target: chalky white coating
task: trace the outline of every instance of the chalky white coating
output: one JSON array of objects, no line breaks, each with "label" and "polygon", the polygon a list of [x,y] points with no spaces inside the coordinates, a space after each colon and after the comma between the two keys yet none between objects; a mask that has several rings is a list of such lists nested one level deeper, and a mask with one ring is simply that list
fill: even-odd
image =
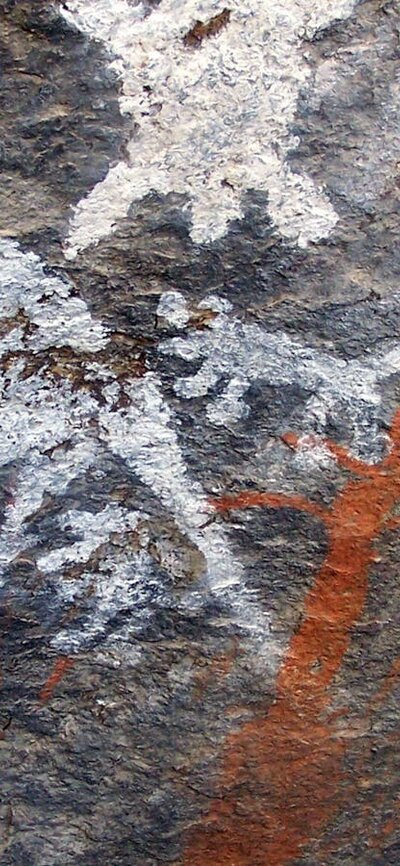
[{"label": "chalky white coating", "polygon": [[[174,337],[161,343],[160,351],[167,354],[175,354],[183,360],[200,362],[198,372],[176,379],[175,390],[178,395],[187,399],[205,396],[223,380],[228,380],[221,395],[207,403],[207,417],[212,424],[228,426],[249,414],[249,408],[243,398],[253,382],[263,382],[278,388],[295,385],[311,393],[304,412],[304,430],[323,433],[329,416],[334,417],[345,415],[353,432],[353,444],[356,451],[363,448],[373,454],[375,447],[382,446],[377,420],[377,409],[381,402],[379,383],[400,372],[400,351],[396,343],[392,343],[385,352],[368,353],[361,359],[345,360],[303,344],[282,332],[268,332],[256,324],[244,323],[234,315],[222,311],[209,321],[207,329],[197,331],[192,328],[185,337]],[[202,301],[201,306],[215,309],[215,297]]]},{"label": "chalky white coating", "polygon": [[130,407],[116,412],[100,411],[99,416],[104,438],[113,452],[123,458],[173,515],[178,526],[203,554],[207,568],[206,577],[210,592],[229,598],[229,606],[236,620],[247,628],[262,634],[268,625],[268,617],[258,606],[243,585],[243,572],[240,562],[231,554],[229,542],[221,526],[210,520],[213,511],[199,483],[191,479],[187,471],[173,424],[174,418],[163,396],[159,380],[153,373],[149,373],[129,387]]},{"label": "chalky white coating", "polygon": [[[78,533],[78,540],[50,549],[37,551],[38,537],[30,531],[30,520],[40,509],[46,495],[58,500],[67,491],[70,484],[90,470],[109,452],[124,461],[154,493],[182,531],[205,557],[205,585],[230,605],[236,621],[258,636],[265,634],[269,620],[244,586],[241,564],[231,553],[227,536],[217,524],[207,524],[213,514],[200,484],[188,474],[174,426],[175,419],[164,398],[159,381],[153,374],[125,383],[125,395],[131,399],[128,409],[115,409],[121,389],[111,369],[93,359],[85,359],[88,377],[103,383],[100,401],[95,390],[76,388],[72,379],[55,377],[44,365],[43,372],[25,375],[25,358],[40,348],[66,344],[87,353],[99,351],[107,345],[108,334],[101,324],[93,321],[83,301],[79,325],[67,318],[71,287],[57,277],[49,276],[36,255],[22,252],[13,240],[0,242],[0,300],[4,319],[13,318],[22,308],[28,320],[27,328],[12,327],[0,343],[0,355],[12,349],[19,353],[0,376],[0,466],[16,465],[10,476],[9,501],[6,505],[0,536],[0,576],[3,581],[6,570],[16,558],[23,556],[56,581],[60,598],[66,599],[71,588],[61,575],[72,565],[86,564],[101,544],[107,544],[113,533],[127,534],[146,516],[110,503],[98,513],[68,509],[60,518],[61,529],[69,527]],[[127,558],[118,553],[100,563],[98,573],[85,571],[79,586],[84,596],[87,581],[94,582],[95,590],[91,613],[80,634],[66,630],[59,632],[55,645],[69,651],[102,634],[117,608],[149,594],[149,586],[139,585],[149,577],[145,551]],[[188,317],[184,301],[178,293],[170,293],[159,306],[177,324],[183,325]],[[195,604],[195,593],[188,593],[187,604]],[[64,310],[62,324],[56,313],[61,306]],[[33,322],[36,326],[32,334],[29,326]]]},{"label": "chalky white coating", "polygon": [[161,317],[166,319],[171,324],[177,327],[181,327],[187,323],[190,317],[185,300],[180,292],[176,291],[169,291],[162,294],[157,309],[157,314]]},{"label": "chalky white coating", "polygon": [[[61,497],[71,483],[95,463],[99,456],[100,450],[94,441],[83,437],[76,437],[76,446],[57,449],[52,456],[41,453],[33,447],[29,453],[25,452],[25,457],[12,479],[13,483],[10,492],[10,500],[5,509],[4,518],[0,534],[0,578],[2,578],[5,568],[22,552],[27,551],[30,559],[30,548],[35,548],[36,537],[29,533],[29,520],[41,507],[45,494]],[[11,451],[8,457],[13,457]]]},{"label": "chalky white coating", "polygon": [[136,528],[140,515],[136,512],[129,512],[125,509],[111,503],[98,513],[76,510],[66,511],[60,520],[61,527],[78,534],[80,540],[56,549],[37,559],[37,564],[40,570],[45,573],[58,572],[70,564],[87,562],[94,551],[108,540],[113,533],[126,533]]},{"label": "chalky white coating", "polygon": [[[31,324],[35,326],[33,333],[27,336],[25,346],[37,351],[52,347],[68,346],[78,351],[95,352],[103,348],[108,342],[107,332],[103,325],[93,319],[84,301],[77,297],[71,296],[72,286],[57,276],[49,276],[38,256],[32,252],[23,253],[16,242],[8,239],[0,239],[0,319],[13,317],[21,310],[27,315]],[[14,331],[14,339],[22,333],[19,328],[16,335]]]},{"label": "chalky white coating", "polygon": [[[110,66],[121,80],[120,111],[132,117],[133,128],[127,159],[111,166],[106,176],[75,208],[67,242],[67,255],[72,258],[81,250],[112,233],[120,220],[128,214],[131,204],[152,192],[165,195],[171,192],[183,194],[189,201],[192,240],[199,245],[223,237],[232,221],[243,217],[242,194],[250,188],[268,193],[268,212],[280,235],[303,246],[327,236],[339,219],[325,192],[308,176],[292,172],[286,157],[299,143],[292,131],[300,91],[312,85],[312,69],[307,54],[307,39],[336,20],[350,16],[357,0],[282,0],[278,3],[254,0],[163,0],[146,18],[142,5],[133,6],[124,0],[68,0],[60,8],[67,21],[92,38],[102,41],[110,54]],[[205,23],[222,12],[228,4],[230,19],[219,33],[205,39],[197,49],[187,46],[183,39],[197,21]]]},{"label": "chalky white coating", "polygon": [[[0,539],[0,572],[3,578],[16,557],[25,557],[47,575],[63,603],[89,600],[82,625],[59,630],[53,640],[56,647],[70,653],[109,633],[109,624],[124,608],[132,609],[132,629],[146,620],[155,604],[168,596],[152,569],[143,530],[136,550],[111,549],[113,532],[123,537],[147,523],[147,515],[110,502],[96,511],[66,508],[59,520],[61,529],[78,534],[69,542],[37,549],[40,539],[31,528],[33,517],[39,512],[47,495],[58,503],[71,485],[109,455],[119,459],[148,487],[179,529],[204,557],[204,579],[188,590],[181,604],[195,607],[212,594],[229,612],[229,619],[247,630],[264,658],[272,658],[276,649],[269,630],[269,616],[246,586],[244,570],[222,525],[213,519],[214,512],[200,483],[188,472],[179,439],[179,421],[165,399],[160,378],[151,371],[139,379],[125,379],[123,386],[124,400],[120,406],[121,386],[107,360],[96,361],[96,352],[107,346],[108,335],[100,323],[94,322],[85,304],[82,308],[82,327],[78,333],[56,326],[55,333],[62,344],[79,346],[85,354],[86,383],[96,382],[96,388],[77,388],[72,380],[56,377],[44,363],[39,372],[27,372],[26,365],[33,353],[32,340],[39,346],[54,346],[47,323],[55,304],[69,302],[72,287],[48,273],[35,255],[21,252],[13,240],[1,243],[0,284],[4,320],[11,319],[10,328],[0,343],[0,354],[12,350],[17,354],[1,373],[0,466],[13,464]],[[215,314],[200,331],[191,326],[186,337],[169,338],[161,347],[162,352],[200,363],[197,373],[176,380],[176,392],[184,398],[207,395],[223,379],[229,380],[221,396],[207,403],[208,420],[218,424],[233,424],[248,411],[243,399],[251,383],[261,380],[282,388],[296,382],[311,393],[307,408],[310,429],[324,430],[328,413],[333,416],[345,413],[354,431],[354,451],[368,443],[377,448],[378,434],[376,412],[381,400],[379,382],[400,371],[400,351],[396,342],[390,340],[382,351],[349,362],[301,344],[284,333],[269,333],[257,325],[244,323],[236,317],[230,301],[213,294],[199,303],[199,310],[212,310]],[[191,314],[183,295],[174,289],[161,297],[157,313],[174,328],[187,328]],[[305,441],[294,459],[302,469],[328,461],[328,454],[317,452]],[[66,579],[70,565],[83,566],[76,584]],[[29,324],[14,326],[12,318],[22,308]],[[91,556],[104,544],[97,568],[90,565]],[[33,333],[28,325],[36,323]]]},{"label": "chalky white coating", "polygon": [[157,604],[165,601],[165,591],[159,579],[155,581],[152,571],[152,559],[145,551],[141,551],[137,554],[123,552],[104,557],[95,572],[91,571],[84,572],[82,576],[68,587],[65,583],[59,585],[59,593],[62,599],[80,603],[89,593],[93,608],[81,627],[70,629],[61,629],[52,640],[53,647],[63,652],[73,653],[78,651],[87,645],[103,636],[111,619],[123,611],[129,612],[129,619],[125,636],[124,632],[111,636],[111,643],[127,640],[143,628]]}]

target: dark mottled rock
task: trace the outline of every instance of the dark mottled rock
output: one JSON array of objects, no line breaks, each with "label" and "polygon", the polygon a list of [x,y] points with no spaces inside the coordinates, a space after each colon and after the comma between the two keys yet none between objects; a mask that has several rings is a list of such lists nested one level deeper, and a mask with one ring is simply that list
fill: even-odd
[{"label": "dark mottled rock", "polygon": [[[400,492],[397,428],[392,426],[399,399],[398,100],[399,4],[372,0],[356,4],[353,14],[305,39],[313,84],[300,90],[288,165],[323,188],[340,219],[328,237],[302,248],[283,239],[270,217],[268,193],[250,188],[242,198],[243,218],[231,222],[226,235],[210,244],[193,243],[187,197],[154,192],[135,203],[109,236],[67,260],[64,246],[73,207],[126,155],[129,140],[140,120],[120,114],[121,80],[110,69],[107,48],[66,23],[57,2],[1,2],[0,233],[26,255],[33,251],[43,261],[42,283],[51,278],[103,330],[98,348],[71,345],[71,334],[62,342],[55,306],[43,326],[38,309],[50,302],[44,292],[33,311],[22,297],[5,317],[4,337],[15,334],[0,360],[5,412],[25,409],[38,386],[38,414],[26,415],[1,468],[0,532],[3,701],[0,711],[2,866],[157,866],[221,866],[378,866],[398,863],[399,687],[398,497]],[[187,317],[178,323],[159,313],[159,301],[173,291],[187,304]],[[239,381],[241,413],[229,404],[222,424],[214,419],[232,382]],[[123,452],[130,435],[135,446],[145,439],[147,459]],[[44,445],[40,437],[41,417],[57,395]],[[179,491],[172,503],[162,479],[168,472]],[[214,583],[208,577],[215,542],[219,558]],[[219,341],[209,343],[220,316],[227,316]],[[214,295],[233,306],[224,312],[211,306]],[[209,363],[204,388],[192,384]],[[142,7],[149,18],[160,5],[152,0]],[[33,441],[25,451],[17,447],[32,431]],[[158,416],[153,386],[163,400]],[[127,434],[123,425],[138,405]],[[283,803],[275,829],[275,804]],[[227,367],[229,351],[237,366]]]}]

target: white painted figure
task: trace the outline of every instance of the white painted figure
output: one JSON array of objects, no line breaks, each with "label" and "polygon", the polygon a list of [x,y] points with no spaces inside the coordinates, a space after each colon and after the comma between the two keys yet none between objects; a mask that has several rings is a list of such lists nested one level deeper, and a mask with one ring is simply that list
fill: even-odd
[{"label": "white painted figure", "polygon": [[[0,351],[10,353],[0,377],[0,467],[14,463],[9,500],[6,504],[0,534],[0,573],[4,577],[8,566],[21,554],[31,557],[65,602],[84,597],[90,591],[90,614],[79,629],[61,629],[54,638],[56,648],[71,652],[106,633],[108,624],[120,609],[135,604],[145,618],[155,596],[150,590],[153,577],[146,548],[146,514],[109,503],[98,512],[70,508],[60,520],[60,529],[72,526],[73,540],[36,551],[38,539],[30,530],[29,521],[40,509],[47,494],[60,499],[73,482],[111,453],[126,464],[152,493],[204,559],[204,584],[189,591],[181,603],[189,607],[199,605],[208,592],[230,608],[230,619],[245,629],[259,651],[267,644],[269,659],[275,650],[269,631],[269,614],[246,587],[243,568],[222,525],[212,520],[213,512],[200,482],[190,475],[179,441],[179,422],[164,396],[161,380],[153,371],[124,383],[124,406],[118,404],[122,387],[100,353],[108,345],[109,333],[93,318],[84,302],[75,300],[71,285],[57,277],[50,277],[36,255],[22,252],[13,240],[0,240],[0,315],[6,332]],[[295,382],[314,393],[307,410],[317,416],[322,429],[326,412],[345,414],[354,430],[353,446],[356,451],[367,437],[377,437],[377,411],[380,401],[380,382],[400,369],[400,349],[392,342],[385,353],[367,356],[360,361],[345,362],[294,341],[285,334],[270,334],[257,325],[243,323],[233,315],[230,302],[212,295],[199,305],[214,310],[207,329],[165,341],[160,351],[200,362],[199,372],[176,381],[176,392],[185,398],[205,395],[224,377],[230,381],[221,397],[208,402],[208,419],[213,423],[234,424],[246,411],[244,395],[252,382],[262,380],[280,387]],[[74,346],[84,353],[86,373],[96,378],[97,389],[76,388],[67,377],[57,377],[46,365],[46,352],[35,373],[29,367],[43,349],[61,345]],[[176,290],[162,295],[157,312],[174,327],[185,327],[191,317],[183,295]],[[139,552],[123,548],[104,556],[96,568],[91,563],[93,554],[109,541],[113,532],[123,535],[137,529],[140,523],[143,544]],[[83,566],[74,584],[61,578],[71,565]],[[14,316],[23,309],[25,318],[18,325]],[[78,310],[78,324],[71,315],[70,310]]]},{"label": "white painted figure", "polygon": [[146,17],[142,4],[134,5],[125,0],[68,0],[60,5],[65,19],[93,39],[101,41],[109,52],[109,64],[121,81],[120,111],[133,119],[127,158],[111,166],[105,178],[75,207],[65,251],[71,259],[88,246],[111,234],[132,205],[153,191],[160,194],[178,193],[187,198],[190,215],[190,234],[195,243],[209,243],[225,235],[231,222],[242,217],[242,195],[251,188],[268,193],[268,213],[281,236],[302,246],[327,236],[339,219],[327,195],[309,176],[292,172],[286,157],[299,143],[292,131],[300,91],[312,84],[313,70],[307,55],[307,41],[320,29],[351,15],[357,0],[233,0],[228,4],[230,15],[225,27],[193,49],[183,39],[197,21],[205,23],[225,10],[226,0],[164,0]]}]

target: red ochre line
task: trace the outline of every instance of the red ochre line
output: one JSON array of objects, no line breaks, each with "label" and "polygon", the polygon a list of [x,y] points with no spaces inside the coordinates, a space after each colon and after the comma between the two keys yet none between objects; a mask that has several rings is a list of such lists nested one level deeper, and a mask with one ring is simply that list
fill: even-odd
[{"label": "red ochre line", "polygon": [[56,662],[51,673],[42,688],[39,694],[39,699],[42,703],[46,703],[52,696],[55,689],[61,681],[67,671],[72,667],[74,663],[72,659],[68,657],[60,657]]},{"label": "red ochre line", "polygon": [[247,491],[236,494],[229,495],[215,499],[210,499],[210,503],[216,511],[225,511],[264,506],[274,508],[289,508],[310,513],[323,521],[327,521],[329,513],[325,508],[321,507],[301,496],[252,491]]},{"label": "red ochre line", "polygon": [[[275,701],[269,711],[246,723],[227,738],[220,780],[220,792],[200,824],[189,836],[184,857],[185,866],[283,866],[302,856],[303,848],[317,837],[341,807],[342,758],[347,744],[326,716],[330,703],[329,689],[348,648],[350,631],[362,613],[368,589],[368,569],[374,557],[373,545],[400,496],[400,412],[396,412],[391,430],[392,448],[384,460],[373,466],[356,461],[341,445],[325,443],[342,466],[359,477],[350,479],[338,493],[329,512],[299,496],[251,491],[225,496],[211,502],[217,511],[254,507],[295,508],[312,514],[323,521],[328,533],[328,552],[305,601],[302,624],[292,639],[277,679]],[[285,440],[292,448],[297,442],[296,437],[289,433]]]}]

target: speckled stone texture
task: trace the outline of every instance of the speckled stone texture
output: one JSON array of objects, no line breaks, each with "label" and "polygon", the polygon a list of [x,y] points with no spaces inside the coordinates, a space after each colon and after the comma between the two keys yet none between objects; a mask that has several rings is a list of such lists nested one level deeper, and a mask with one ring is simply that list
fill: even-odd
[{"label": "speckled stone texture", "polygon": [[280,0],[220,0],[137,2],[129,0],[2,0],[0,120],[0,527],[1,645],[0,780],[0,866],[359,866],[398,866],[400,859],[400,590],[400,499],[399,6],[394,0]]}]

